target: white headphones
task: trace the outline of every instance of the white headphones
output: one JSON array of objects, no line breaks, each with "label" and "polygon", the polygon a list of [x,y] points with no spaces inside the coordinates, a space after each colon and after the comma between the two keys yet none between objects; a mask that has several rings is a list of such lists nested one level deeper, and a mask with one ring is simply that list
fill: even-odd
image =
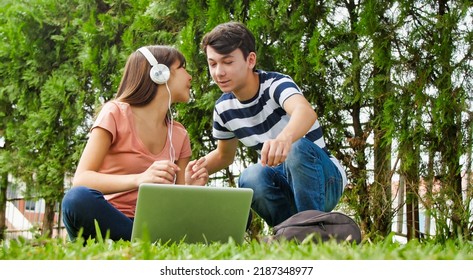
[{"label": "white headphones", "polygon": [[167,83],[169,79],[170,75],[170,71],[168,67],[163,64],[159,64],[158,62],[149,49],[145,47],[142,47],[138,49],[145,57],[151,65],[150,76],[151,80],[157,84],[165,84],[169,94],[169,101],[168,105],[169,113],[168,133],[170,145],[170,160],[175,163],[175,150],[173,146],[172,140],[172,136],[173,118],[171,110],[171,93]]},{"label": "white headphones", "polygon": [[157,84],[164,84],[168,81],[170,76],[170,72],[169,68],[165,65],[163,64],[159,64],[155,57],[153,55],[149,50],[149,49],[145,47],[142,47],[137,50],[139,51],[143,54],[150,64],[151,65],[150,76],[151,80]]}]

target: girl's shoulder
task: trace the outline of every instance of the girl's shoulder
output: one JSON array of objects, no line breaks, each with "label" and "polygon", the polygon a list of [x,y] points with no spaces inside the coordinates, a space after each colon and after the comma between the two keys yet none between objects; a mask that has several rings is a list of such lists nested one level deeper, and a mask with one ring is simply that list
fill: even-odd
[{"label": "girl's shoulder", "polygon": [[127,103],[115,100],[111,100],[104,103],[103,108],[107,108],[107,110],[113,111],[115,110],[126,111],[130,109],[130,105]]},{"label": "girl's shoulder", "polygon": [[103,104],[103,105],[100,110],[100,114],[103,115],[111,115],[115,116],[119,118],[125,117],[125,118],[129,116],[131,109],[130,105],[127,103],[114,100],[110,100]]},{"label": "girl's shoulder", "polygon": [[188,133],[187,130],[184,125],[177,121],[173,121],[173,130],[179,131],[179,132],[183,134],[187,134]]}]

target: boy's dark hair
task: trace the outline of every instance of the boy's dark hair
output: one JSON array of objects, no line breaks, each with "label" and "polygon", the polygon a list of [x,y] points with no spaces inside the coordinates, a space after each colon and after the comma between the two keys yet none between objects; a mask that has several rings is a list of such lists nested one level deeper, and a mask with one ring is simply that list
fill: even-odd
[{"label": "boy's dark hair", "polygon": [[243,24],[239,22],[228,22],[220,24],[215,27],[208,33],[204,37],[202,41],[201,46],[202,50],[206,53],[207,46],[213,47],[217,53],[222,54],[228,54],[232,52],[237,49],[241,50],[245,59],[247,58],[250,52],[255,52],[255,40],[254,36],[250,30]]}]

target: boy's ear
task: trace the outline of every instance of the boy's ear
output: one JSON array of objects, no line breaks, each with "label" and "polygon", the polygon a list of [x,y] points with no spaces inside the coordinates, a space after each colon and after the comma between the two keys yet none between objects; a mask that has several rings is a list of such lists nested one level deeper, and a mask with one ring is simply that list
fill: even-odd
[{"label": "boy's ear", "polygon": [[253,69],[255,67],[257,58],[256,57],[256,53],[254,52],[250,52],[247,58],[248,66]]}]

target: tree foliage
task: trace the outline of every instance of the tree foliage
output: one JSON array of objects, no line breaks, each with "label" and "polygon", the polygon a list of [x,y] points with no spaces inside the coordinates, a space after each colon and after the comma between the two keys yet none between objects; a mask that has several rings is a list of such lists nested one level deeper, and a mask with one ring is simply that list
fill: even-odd
[{"label": "tree foliage", "polygon": [[[194,157],[200,157],[216,147],[211,135],[213,104],[221,93],[209,76],[206,59],[199,46],[203,35],[219,23],[232,20],[244,22],[256,34],[258,63],[256,68],[287,73],[298,83],[316,111],[323,126],[328,147],[346,168],[350,181],[339,207],[353,214],[360,223],[366,236],[388,236],[393,218],[406,209],[408,224],[408,238],[420,238],[419,212],[422,208],[435,222],[435,234],[439,239],[460,236],[472,239],[471,207],[472,191],[470,180],[473,141],[471,109],[472,87],[472,24],[473,8],[470,1],[384,1],[370,0],[362,1],[236,0],[136,0],[73,0],[69,1],[41,0],[2,1],[0,16],[0,136],[2,143],[0,150],[0,202],[4,210],[6,187],[25,184],[27,197],[41,197],[47,201],[49,213],[53,213],[74,171],[96,111],[101,104],[115,95],[127,55],[142,45],[163,44],[177,46],[187,58],[187,68],[193,76],[190,103],[176,105],[172,112],[187,128],[191,137]],[[258,159],[255,153],[241,146],[237,154],[238,162],[215,177],[228,185],[235,186],[241,168]],[[42,233],[51,232],[52,218],[48,218]],[[395,199],[405,188],[406,200],[398,204]],[[406,182],[397,187],[393,181]]]}]

